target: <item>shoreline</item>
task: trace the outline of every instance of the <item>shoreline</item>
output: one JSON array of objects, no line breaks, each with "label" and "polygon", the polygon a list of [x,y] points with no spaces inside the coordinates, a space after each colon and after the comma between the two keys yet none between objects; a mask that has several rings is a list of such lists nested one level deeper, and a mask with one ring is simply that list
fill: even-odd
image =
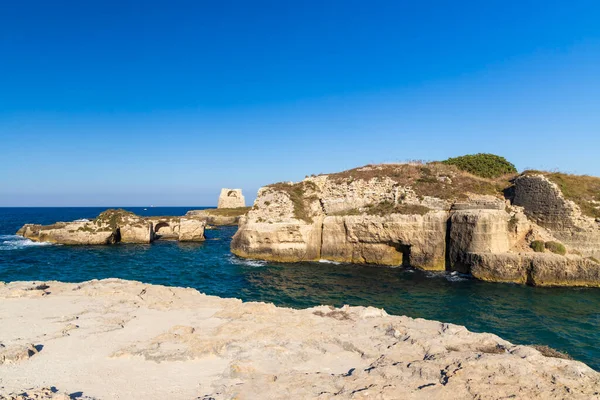
[{"label": "shoreline", "polygon": [[194,289],[153,285],[118,279],[107,279],[75,283],[50,281],[0,283],[0,335],[5,364],[0,364],[0,396],[33,388],[56,387],[60,393],[81,393],[94,398],[232,398],[239,394],[243,398],[261,397],[280,398],[329,398],[336,392],[340,398],[430,398],[434,397],[459,398],[476,394],[488,399],[514,395],[518,398],[551,398],[572,397],[593,398],[600,393],[600,374],[581,362],[545,356],[531,347],[512,344],[493,334],[470,332],[462,326],[402,316],[393,316],[373,307],[343,307],[338,309],[322,306],[298,310],[261,303],[205,295]]}]

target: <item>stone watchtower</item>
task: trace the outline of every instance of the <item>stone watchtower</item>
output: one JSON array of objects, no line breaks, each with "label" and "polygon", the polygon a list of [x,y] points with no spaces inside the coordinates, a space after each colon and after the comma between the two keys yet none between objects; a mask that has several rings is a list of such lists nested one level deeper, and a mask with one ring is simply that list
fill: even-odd
[{"label": "stone watchtower", "polygon": [[245,199],[242,193],[242,189],[231,189],[223,188],[221,191],[218,202],[218,208],[232,208],[245,207]]}]

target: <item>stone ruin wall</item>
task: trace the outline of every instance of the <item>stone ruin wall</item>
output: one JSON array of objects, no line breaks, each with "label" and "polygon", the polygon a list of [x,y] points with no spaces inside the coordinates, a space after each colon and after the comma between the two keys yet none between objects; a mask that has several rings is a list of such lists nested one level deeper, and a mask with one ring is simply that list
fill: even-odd
[{"label": "stone ruin wall", "polygon": [[525,175],[515,179],[515,193],[513,204],[523,207],[526,215],[532,220],[549,231],[554,236],[573,251],[578,252],[585,257],[594,257],[600,260],[600,224],[590,217],[582,216],[579,207],[571,201],[565,199],[558,186],[541,175]]},{"label": "stone ruin wall", "polygon": [[218,201],[218,208],[236,208],[245,207],[245,199],[242,193],[242,189],[234,189],[222,188]]}]

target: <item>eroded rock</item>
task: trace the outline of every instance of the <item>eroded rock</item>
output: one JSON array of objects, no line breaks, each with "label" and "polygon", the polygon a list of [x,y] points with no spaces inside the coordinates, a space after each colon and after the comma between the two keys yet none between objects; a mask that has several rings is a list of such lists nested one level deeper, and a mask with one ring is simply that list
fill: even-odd
[{"label": "eroded rock", "polygon": [[[14,315],[14,330],[0,333],[17,336],[30,343],[36,342],[38,337],[46,337],[43,359],[35,357],[12,365],[0,365],[0,398],[22,399],[39,398],[57,398],[58,393],[74,393],[101,398],[203,398],[207,399],[256,398],[282,399],[297,398],[327,398],[490,399],[506,398],[527,399],[598,398],[600,391],[600,374],[578,361],[552,357],[554,352],[510,343],[493,334],[469,332],[465,327],[435,321],[388,315],[385,311],[371,307],[335,307],[322,306],[301,310],[283,308],[268,304],[207,296],[191,289],[165,287],[115,279],[76,284],[51,282],[52,296],[34,297],[22,288],[35,286],[29,282],[14,282],[0,287],[0,315]],[[70,336],[52,335],[68,321],[77,319],[79,327]],[[61,391],[45,389],[20,391],[22,387],[44,388],[51,382]],[[122,326],[116,330],[112,328],[117,319]],[[30,397],[16,397],[26,391]]]}]

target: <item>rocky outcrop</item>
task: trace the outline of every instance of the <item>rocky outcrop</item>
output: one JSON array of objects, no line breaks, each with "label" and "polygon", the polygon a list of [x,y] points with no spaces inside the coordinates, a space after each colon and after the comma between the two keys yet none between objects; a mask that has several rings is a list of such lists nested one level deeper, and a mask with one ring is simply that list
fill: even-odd
[{"label": "rocky outcrop", "polygon": [[583,286],[600,287],[600,263],[578,256],[564,256],[548,253],[471,253],[467,255],[468,259],[469,271],[475,278],[488,281],[528,284],[539,286]]},{"label": "rocky outcrop", "polygon": [[[600,260],[600,223],[598,219],[584,215],[579,207],[574,201],[566,199],[558,185],[542,174],[524,174],[515,180],[514,204],[522,207],[528,217],[539,225],[549,230],[555,238],[585,257],[594,257]],[[600,208],[600,203],[596,206]]]},{"label": "rocky outcrop", "polygon": [[168,239],[186,241],[204,241],[204,230],[206,223],[203,219],[191,217],[141,217],[124,210],[111,210],[101,213],[95,220],[81,220],[70,222],[60,222],[50,225],[26,224],[16,234],[34,241],[73,245],[101,245],[121,243],[150,243],[159,239]]},{"label": "rocky outcrop", "polygon": [[[504,198],[507,187],[495,186],[499,182],[475,177],[435,163],[369,166],[336,174],[309,177],[298,183],[278,183],[260,189],[254,206],[240,221],[240,227],[232,241],[231,250],[237,256],[284,262],[329,260],[342,262],[396,266],[410,266],[428,270],[448,270],[471,274],[476,278],[493,281],[548,285],[600,286],[600,279],[597,274],[598,262],[584,257],[597,255],[600,250],[600,242],[596,243],[595,221],[581,215],[576,205],[565,200],[557,187],[548,181],[528,183],[531,178],[524,175],[515,180],[514,205]],[[568,256],[536,254],[530,247],[531,241],[540,240],[565,243],[569,250]],[[500,259],[508,262],[503,268]],[[525,189],[535,186],[535,190]]]},{"label": "rocky outcrop", "polygon": [[39,346],[39,353],[9,365],[0,365],[0,399],[65,398],[62,393],[77,394],[76,398],[211,399],[255,398],[274,399],[463,399],[467,398],[488,399],[597,399],[600,395],[600,374],[580,362],[566,359],[564,355],[547,348],[516,345],[490,333],[474,333],[461,326],[441,322],[389,315],[383,310],[370,307],[317,307],[301,310],[277,307],[273,305],[207,296],[192,289],[159,286],[113,279],[80,283],[46,282],[42,291],[39,282],[16,282],[0,285],[0,323],[3,341],[16,348],[27,349],[31,342]]},{"label": "rocky outcrop", "polygon": [[193,210],[186,212],[186,217],[205,220],[207,225],[216,226],[230,226],[239,224],[240,217],[244,215],[249,211],[250,207],[240,207],[238,208],[229,208],[213,209]]},{"label": "rocky outcrop", "polygon": [[225,208],[241,208],[245,207],[245,199],[242,193],[242,189],[232,189],[222,188],[218,201],[218,209]]}]

